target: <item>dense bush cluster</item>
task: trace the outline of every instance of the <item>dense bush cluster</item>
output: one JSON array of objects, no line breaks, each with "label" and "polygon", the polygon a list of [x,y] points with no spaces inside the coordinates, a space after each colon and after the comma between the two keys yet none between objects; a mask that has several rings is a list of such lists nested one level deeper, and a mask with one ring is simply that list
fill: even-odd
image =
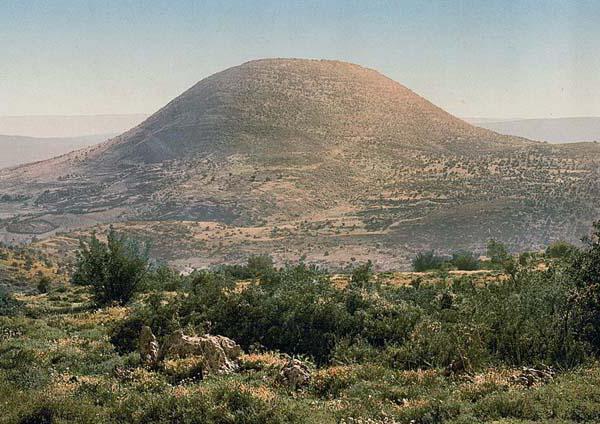
[{"label": "dense bush cluster", "polygon": [[[536,269],[533,255],[523,255],[515,261],[502,243],[491,240],[487,247],[492,267],[503,267],[507,273],[483,285],[465,277],[447,277],[437,284],[422,284],[417,278],[408,286],[376,285],[371,262],[356,266],[345,285],[332,284],[330,273],[302,263],[277,269],[269,256],[250,257],[246,265],[224,266],[182,277],[165,267],[150,268],[147,257],[139,245],[111,231],[105,244],[94,237],[81,248],[73,282],[91,285],[97,302],[103,304],[113,301],[125,303],[141,290],[154,292],[134,307],[134,313],[113,332],[112,340],[121,352],[132,351],[141,325],[147,324],[160,338],[181,327],[194,332],[213,332],[233,338],[246,349],[261,348],[310,357],[317,363],[379,361],[383,358],[394,366],[406,369],[455,366],[474,368],[496,363],[513,365],[543,363],[568,366],[580,363],[587,355],[600,352],[600,250],[598,238],[600,227],[596,226],[596,232],[582,250],[559,242],[550,246],[546,255],[554,259],[546,271]],[[451,266],[467,270],[477,270],[481,264],[472,252],[457,252],[449,259],[443,259],[432,251],[419,254],[413,262],[414,269],[421,271]],[[175,295],[164,296],[166,291],[176,291]]]},{"label": "dense bush cluster", "polygon": [[[357,266],[345,286],[336,286],[327,272],[302,263],[275,270],[271,261],[263,257],[250,259],[247,266],[225,267],[217,270],[197,272],[188,278],[178,278],[179,296],[165,298],[157,291],[114,333],[119,346],[127,346],[128,327],[138,328],[143,323],[150,325],[159,336],[184,327],[197,332],[209,331],[231,337],[246,349],[261,348],[310,357],[318,364],[381,361],[402,369],[457,366],[472,369],[493,364],[549,364],[571,366],[582,362],[600,343],[599,285],[600,258],[598,242],[595,238],[587,249],[573,250],[569,260],[554,262],[547,271],[537,270],[529,260],[513,261],[499,243],[493,242],[494,260],[512,263],[511,273],[498,276],[483,286],[464,276],[448,277],[438,284],[423,284],[417,279],[407,286],[375,285],[370,263]],[[474,256],[462,253],[453,259],[471,263]],[[421,255],[424,262],[431,262],[434,254]]]},{"label": "dense bush cluster", "polygon": [[[478,255],[471,251],[463,250],[454,252],[449,256],[440,256],[433,250],[418,253],[412,261],[412,267],[414,272],[422,272],[438,270],[449,270],[453,269],[467,271],[472,271],[480,269],[497,269],[510,270],[514,265],[514,260],[505,244],[492,239],[488,241],[486,254],[488,259],[482,262]],[[557,242],[548,247],[547,257],[562,258],[575,249],[575,247],[567,243],[561,242]]]}]

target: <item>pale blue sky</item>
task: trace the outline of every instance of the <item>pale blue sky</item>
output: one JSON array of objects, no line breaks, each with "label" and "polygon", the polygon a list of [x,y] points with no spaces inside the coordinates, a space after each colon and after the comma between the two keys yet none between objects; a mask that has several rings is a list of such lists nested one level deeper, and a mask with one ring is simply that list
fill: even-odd
[{"label": "pale blue sky", "polygon": [[86,0],[0,0],[0,115],[129,113],[152,112],[205,76],[248,60],[265,57],[294,57],[338,59],[358,63],[380,71],[458,116],[506,118],[525,117],[600,116],[600,1],[570,0],[511,1],[375,1],[296,1]]}]

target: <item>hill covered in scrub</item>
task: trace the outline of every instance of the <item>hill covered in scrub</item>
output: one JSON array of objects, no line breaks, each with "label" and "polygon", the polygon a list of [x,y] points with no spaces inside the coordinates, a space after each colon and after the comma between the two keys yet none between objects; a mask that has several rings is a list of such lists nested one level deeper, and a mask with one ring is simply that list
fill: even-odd
[{"label": "hill covered in scrub", "polygon": [[[322,262],[339,264],[334,249],[341,247],[358,258],[369,256],[384,268],[400,267],[414,251],[449,246],[477,250],[490,238],[501,238],[513,249],[535,248],[555,239],[579,240],[598,213],[600,146],[593,144],[551,145],[503,135],[471,125],[445,112],[398,83],[373,70],[337,61],[286,59],[269,59],[249,62],[205,78],[136,127],[100,145],[37,164],[0,172],[0,237],[8,241],[50,236],[57,232],[117,221],[140,229],[145,224],[149,236],[167,242],[152,233],[152,227],[185,226],[184,234],[172,234],[169,242],[191,247],[173,260],[217,254],[215,261],[234,259],[236,250],[259,253],[289,240],[284,249],[276,253],[285,259],[305,254]],[[226,228],[216,239],[204,228]]]}]

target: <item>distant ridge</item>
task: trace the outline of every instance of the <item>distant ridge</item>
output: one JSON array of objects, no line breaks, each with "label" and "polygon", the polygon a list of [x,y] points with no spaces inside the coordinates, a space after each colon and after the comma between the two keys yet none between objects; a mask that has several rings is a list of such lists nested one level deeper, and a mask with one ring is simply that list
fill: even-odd
[{"label": "distant ridge", "polygon": [[600,117],[572,117],[570,118],[528,119],[512,120],[499,120],[480,118],[467,118],[466,120],[472,124],[504,134],[523,137],[535,140],[557,143],[587,142],[600,141]]},{"label": "distant ridge", "polygon": [[54,137],[59,138],[109,134],[117,134],[125,131],[137,125],[148,116],[144,114],[109,114],[105,115],[40,115],[18,116],[0,116],[0,134],[34,137]]},{"label": "distant ridge", "polygon": [[101,134],[97,135],[74,137],[49,137],[45,138],[8,135],[0,135],[0,150],[2,153],[0,156],[0,168],[10,167],[32,162],[50,159],[50,158],[68,153],[72,151],[97,144],[112,137],[117,134]]}]

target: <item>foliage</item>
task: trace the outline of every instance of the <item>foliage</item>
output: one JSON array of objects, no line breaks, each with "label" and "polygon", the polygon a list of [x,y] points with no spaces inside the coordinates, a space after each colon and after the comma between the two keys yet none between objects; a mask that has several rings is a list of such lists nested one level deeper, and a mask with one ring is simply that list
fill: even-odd
[{"label": "foliage", "polygon": [[186,278],[180,275],[178,272],[166,265],[161,264],[148,271],[144,280],[144,289],[148,291],[175,291],[183,288],[186,282]]},{"label": "foliage", "polygon": [[270,275],[274,270],[274,262],[270,255],[252,255],[247,258],[246,264],[242,265],[238,264],[234,265],[223,265],[217,268],[217,270],[225,273],[232,278],[241,279],[248,279],[266,277]]},{"label": "foliage", "polygon": [[546,256],[550,258],[558,259],[567,257],[571,254],[577,252],[577,247],[570,243],[563,241],[555,241],[548,246],[545,252]]},{"label": "foliage", "polygon": [[364,288],[368,287],[373,277],[373,263],[369,260],[365,263],[357,266],[352,272],[350,282],[351,285],[356,288]]},{"label": "foliage", "polygon": [[491,263],[495,265],[501,265],[510,259],[510,255],[506,246],[502,243],[493,239],[490,239],[487,244],[487,255],[490,259]]},{"label": "foliage", "polygon": [[14,299],[15,298],[0,286],[0,316],[13,316],[19,314],[22,310],[22,304]]},{"label": "foliage", "polygon": [[479,269],[480,265],[479,260],[473,252],[463,251],[453,253],[451,263],[459,270],[471,271]]},{"label": "foliage", "polygon": [[600,222],[594,223],[594,229],[591,237],[584,239],[585,245],[582,249],[572,253],[569,257],[566,275],[573,287],[571,302],[573,318],[577,330],[583,339],[588,342],[596,353],[600,353]]},{"label": "foliage", "polygon": [[425,252],[419,252],[413,260],[412,263],[412,267],[415,272],[423,272],[433,270],[440,269],[444,263],[444,259],[441,257],[436,255],[434,251],[429,251]]},{"label": "foliage", "polygon": [[137,242],[117,233],[111,228],[108,234],[106,243],[100,241],[94,233],[88,243],[82,240],[77,255],[76,269],[72,277],[72,282],[77,285],[88,285],[92,288],[96,302],[100,304],[106,304],[112,302],[123,304],[128,302],[143,283],[149,267],[147,249]]},{"label": "foliage", "polygon": [[43,276],[38,279],[38,281],[36,285],[37,290],[41,293],[47,293],[49,290],[51,286],[52,280],[47,276]]},{"label": "foliage", "polygon": [[462,363],[465,368],[476,368],[491,363],[520,364],[549,363],[570,367],[584,360],[587,349],[578,338],[568,315],[570,289],[558,269],[552,268],[542,273],[514,263],[512,278],[479,286],[467,278],[454,278],[451,284],[391,287],[384,285],[373,286],[367,283],[371,277],[369,264],[357,266],[345,288],[337,288],[330,282],[328,273],[301,263],[272,272],[269,276],[241,287],[227,272],[204,271],[194,274],[186,295],[162,297],[158,293],[150,296],[115,335],[115,344],[122,350],[127,344],[127,334],[135,334],[142,323],[150,326],[158,337],[162,337],[177,328],[188,327],[191,331],[223,334],[234,339],[245,348],[257,345],[295,355],[307,355],[319,363],[377,360],[385,351],[389,362],[400,368],[444,367],[454,363]]},{"label": "foliage", "polygon": [[[466,423],[482,422],[600,422],[600,384],[599,347],[600,227],[599,223],[583,249],[551,262],[541,271],[533,257],[511,262],[511,276],[495,272],[460,275],[434,273],[420,275],[419,285],[388,284],[381,274],[374,278],[370,263],[357,266],[344,284],[332,283],[329,272],[301,263],[263,272],[251,279],[237,279],[229,268],[199,271],[184,279],[167,270],[150,269],[139,289],[147,290],[126,307],[110,305],[94,309],[77,309],[89,296],[89,287],[68,286],[47,296],[20,295],[25,312],[0,315],[0,396],[5,410],[0,423],[27,422],[239,423],[364,422]],[[247,350],[260,345],[260,352],[243,355],[238,373],[197,380],[199,358],[185,358],[153,368],[142,367],[135,349],[141,325],[149,325],[162,344],[164,337],[181,328],[187,333],[208,331],[233,338]],[[277,382],[280,368],[290,355],[311,362],[312,378],[305,388],[292,392]],[[551,380],[527,385],[520,376],[523,366],[541,368],[551,366],[560,372]],[[16,304],[12,297],[0,292],[0,310],[6,302]],[[236,268],[244,275],[251,273],[243,267]]]}]

